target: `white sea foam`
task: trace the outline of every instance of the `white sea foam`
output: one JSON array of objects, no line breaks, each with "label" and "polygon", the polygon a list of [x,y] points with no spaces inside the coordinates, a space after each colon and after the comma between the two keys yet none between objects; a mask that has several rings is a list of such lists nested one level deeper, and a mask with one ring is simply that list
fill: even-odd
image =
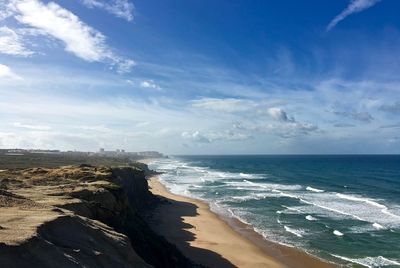
[{"label": "white sea foam", "polygon": [[298,196],[284,192],[280,192],[280,195],[286,197],[297,199],[299,199]]},{"label": "white sea foam", "polygon": [[386,206],[381,204],[377,202],[367,198],[359,197],[351,195],[341,194],[342,193],[337,193],[336,196],[338,196],[340,198],[349,200],[353,201],[364,202],[373,206],[384,209],[388,209],[387,208]]},{"label": "white sea foam", "polygon": [[257,179],[262,179],[266,177],[265,175],[261,174],[251,174],[243,173],[239,173],[239,176],[242,178]]},{"label": "white sea foam", "polygon": [[388,259],[382,256],[373,257],[357,258],[351,258],[345,257],[338,255],[332,254],[330,255],[345,261],[351,262],[362,266],[371,268],[387,266],[396,266],[400,265],[400,262],[393,260]]},{"label": "white sea foam", "polygon": [[298,237],[303,237],[304,232],[301,230],[297,230],[289,227],[285,225],[284,224],[284,229],[288,232],[293,234]]},{"label": "white sea foam", "polygon": [[310,221],[315,221],[318,219],[316,218],[311,215],[307,215],[305,218]]},{"label": "white sea foam", "polygon": [[343,236],[343,233],[337,230],[334,230],[333,233],[334,234],[337,236]]},{"label": "white sea foam", "polygon": [[243,181],[251,185],[256,185],[256,183],[249,181],[245,179]]},{"label": "white sea foam", "polygon": [[290,207],[283,205],[281,206],[287,209],[286,210],[298,212],[302,212],[296,207]]},{"label": "white sea foam", "polygon": [[388,207],[372,199],[350,195],[327,192],[321,193],[307,193],[289,194],[283,193],[283,196],[294,198],[296,198],[301,202],[311,206],[301,207],[301,213],[308,214],[319,214],[322,216],[339,219],[345,217],[352,218],[357,220],[372,223],[370,224],[376,223],[386,227],[387,228],[396,228],[400,227],[400,216],[392,212],[399,210],[388,209]]},{"label": "white sea foam", "polygon": [[242,180],[228,180],[223,181],[227,187],[235,187],[235,188],[239,187],[244,190],[259,191],[270,191],[278,193],[282,192],[280,190],[290,191],[294,191],[302,189],[302,185],[289,185],[272,183],[262,182],[253,182],[246,179]]},{"label": "white sea foam", "polygon": [[385,227],[377,223],[373,223],[373,227],[379,230],[380,229],[384,229]]},{"label": "white sea foam", "polygon": [[324,192],[324,190],[319,189],[308,186],[307,185],[306,190],[319,193]]},{"label": "white sea foam", "polygon": [[269,194],[258,193],[254,193],[243,196],[233,196],[229,198],[234,199],[231,201],[241,201],[258,200],[264,199],[269,196],[267,195]]}]

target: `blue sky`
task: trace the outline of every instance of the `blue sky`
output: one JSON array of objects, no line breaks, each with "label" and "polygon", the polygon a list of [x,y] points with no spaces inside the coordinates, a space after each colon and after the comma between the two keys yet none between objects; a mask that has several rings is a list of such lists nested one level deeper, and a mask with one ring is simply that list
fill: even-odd
[{"label": "blue sky", "polygon": [[81,0],[72,1],[18,0],[0,0],[0,147],[47,148],[94,151],[101,147],[108,149],[122,148],[130,151],[157,150],[172,154],[335,153],[400,153],[400,30],[400,2],[395,0],[279,1],[225,1]]}]

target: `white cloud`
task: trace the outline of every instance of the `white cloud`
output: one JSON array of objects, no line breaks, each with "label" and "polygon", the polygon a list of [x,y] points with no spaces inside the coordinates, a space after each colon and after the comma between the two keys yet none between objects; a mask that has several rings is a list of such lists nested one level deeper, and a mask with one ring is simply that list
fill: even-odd
[{"label": "white cloud", "polygon": [[113,65],[116,65],[117,72],[120,73],[129,73],[132,68],[132,67],[136,65],[135,61],[134,61],[130,59],[125,59],[114,55],[113,54],[111,58],[113,62],[114,61]]},{"label": "white cloud", "polygon": [[25,1],[13,1],[13,6],[17,13],[16,19],[22,23],[38,29],[42,30],[47,34],[63,42],[67,51],[79,57],[88,61],[98,61],[102,60],[106,51],[105,43],[105,36],[79,20],[79,18],[67,10],[52,1],[46,5],[36,0],[27,0]]},{"label": "white cloud", "polygon": [[273,119],[285,122],[295,122],[295,119],[292,117],[288,117],[286,112],[280,108],[274,107],[267,109],[267,112]]},{"label": "white cloud", "polygon": [[20,37],[15,31],[5,26],[1,27],[0,28],[0,53],[12,55],[17,56],[29,56],[33,54],[33,52],[24,46]]},{"label": "white cloud", "polygon": [[249,134],[245,133],[241,133],[230,130],[225,130],[227,131],[215,131],[202,133],[198,131],[190,132],[182,132],[181,136],[185,139],[188,140],[195,142],[202,143],[211,143],[217,141],[241,141],[246,140],[251,138],[253,137]]},{"label": "white cloud", "polygon": [[133,20],[133,16],[134,6],[129,0],[114,0],[110,1],[88,0],[82,0],[83,4],[90,8],[97,8],[102,9],[120,18],[122,18],[128,21],[132,21]]},{"label": "white cloud", "polygon": [[226,113],[241,112],[246,111],[257,106],[255,105],[257,104],[252,101],[240,99],[230,98],[221,99],[215,98],[204,98],[200,99],[191,101],[191,103],[193,107],[202,109],[220,112],[228,112]]},{"label": "white cloud", "polygon": [[66,9],[53,2],[43,3],[38,0],[10,0],[9,7],[17,21],[22,24],[26,25],[37,31],[36,34],[42,34],[60,41],[65,45],[65,50],[84,60],[91,62],[108,62],[117,69],[118,72],[124,73],[129,71],[134,64],[132,60],[123,58],[115,54],[106,44],[106,37],[100,32],[81,21],[78,17]]},{"label": "white cloud", "polygon": [[351,0],[349,4],[346,9],[345,9],[331,21],[327,27],[327,31],[328,31],[335,27],[339,22],[343,20],[348,16],[354,13],[357,13],[362,11],[375,5],[376,4],[382,0]]},{"label": "white cloud", "polygon": [[1,64],[0,65],[0,79],[8,79],[17,80],[21,80],[22,78],[13,72],[8,66]]},{"label": "white cloud", "polygon": [[205,136],[198,131],[194,131],[196,132],[184,132],[180,135],[185,139],[187,139],[195,142],[204,143],[209,143],[211,142],[210,139]]},{"label": "white cloud", "polygon": [[161,90],[161,87],[158,85],[152,80],[145,80],[140,83],[140,87],[145,88],[154,89]]}]

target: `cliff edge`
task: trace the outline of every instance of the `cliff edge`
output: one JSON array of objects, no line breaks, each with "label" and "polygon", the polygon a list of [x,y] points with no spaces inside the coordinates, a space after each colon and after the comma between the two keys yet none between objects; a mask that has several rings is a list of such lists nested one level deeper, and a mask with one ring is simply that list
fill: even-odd
[{"label": "cliff edge", "polygon": [[158,200],[149,191],[144,172],[141,168],[133,167],[110,168],[83,165],[55,168],[39,168],[4,170],[0,171],[0,267],[168,267],[192,267],[196,265],[186,258],[172,245],[151,230],[140,215]]}]

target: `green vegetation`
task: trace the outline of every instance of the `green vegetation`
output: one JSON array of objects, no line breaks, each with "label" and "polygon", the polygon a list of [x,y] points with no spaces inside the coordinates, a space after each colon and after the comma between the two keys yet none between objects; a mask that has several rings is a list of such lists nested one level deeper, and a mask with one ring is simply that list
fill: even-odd
[{"label": "green vegetation", "polygon": [[55,167],[69,165],[76,165],[85,164],[99,166],[122,166],[131,165],[134,163],[133,159],[126,157],[110,157],[106,156],[90,155],[82,153],[63,153],[59,154],[41,153],[27,153],[22,155],[12,155],[0,154],[0,169],[30,168],[35,167]]}]

